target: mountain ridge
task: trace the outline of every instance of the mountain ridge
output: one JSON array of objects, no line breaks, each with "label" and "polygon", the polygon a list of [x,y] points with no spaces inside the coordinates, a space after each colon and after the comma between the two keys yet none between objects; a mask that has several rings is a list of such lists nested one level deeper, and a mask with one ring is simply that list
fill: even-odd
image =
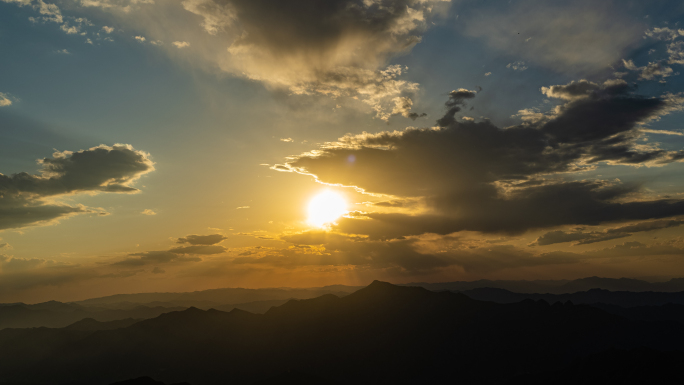
[{"label": "mountain ridge", "polygon": [[[626,349],[644,347],[661,351],[684,348],[684,334],[680,323],[636,321],[586,305],[535,300],[506,304],[474,300],[460,293],[430,291],[424,288],[399,286],[378,281],[352,294],[341,297],[326,295],[311,299],[291,300],[260,315],[237,309],[227,312],[194,308],[171,312],[118,329],[95,331],[86,335],[62,331],[24,330],[11,340],[0,339],[0,378],[40,383],[79,382],[86,384],[104,384],[142,376],[149,376],[165,383],[187,382],[198,385],[224,384],[249,385],[292,370],[343,384],[387,384],[442,383],[456,372],[462,384],[499,384],[519,374],[562,369],[577,359],[613,348]],[[38,352],[31,346],[46,337]]]}]

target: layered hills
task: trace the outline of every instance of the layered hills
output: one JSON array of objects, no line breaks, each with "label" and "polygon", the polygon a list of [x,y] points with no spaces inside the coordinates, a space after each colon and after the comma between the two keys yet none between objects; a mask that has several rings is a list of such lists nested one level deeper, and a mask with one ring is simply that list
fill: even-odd
[{"label": "layered hills", "polygon": [[668,364],[677,360],[684,345],[684,330],[677,320],[638,320],[586,305],[527,299],[517,303],[498,303],[473,299],[462,293],[430,291],[420,287],[404,287],[376,281],[367,287],[342,297],[332,294],[301,300],[291,300],[260,315],[233,308],[230,312],[192,308],[167,313],[120,328],[7,329],[0,332],[0,379],[39,384],[105,384],[148,376],[164,383],[217,384],[275,384],[294,375],[318,379],[319,383],[360,384],[453,384],[540,383],[571,372],[594,376],[609,370],[618,370],[618,363],[638,359],[644,350],[663,359],[648,361],[648,367],[632,367],[633,371],[648,370],[653,378],[668,372]]}]

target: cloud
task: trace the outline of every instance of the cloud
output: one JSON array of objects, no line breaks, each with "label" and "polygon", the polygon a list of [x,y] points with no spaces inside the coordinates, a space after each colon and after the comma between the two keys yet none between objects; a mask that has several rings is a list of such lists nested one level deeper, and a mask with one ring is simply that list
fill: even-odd
[{"label": "cloud", "polygon": [[594,243],[603,241],[631,236],[633,233],[640,232],[652,231],[681,226],[684,222],[684,220],[671,219],[673,220],[662,220],[638,223],[614,228],[610,228],[603,231],[584,231],[580,229],[573,231],[566,231],[558,230],[546,233],[541,236],[534,242],[530,245],[537,245],[541,246],[559,243],[572,242],[576,242],[577,245]]},{"label": "cloud", "polygon": [[103,213],[101,209],[92,209],[81,205],[73,206],[58,203],[55,199],[68,194],[112,192],[113,193],[132,193],[140,191],[132,186],[141,176],[154,170],[154,164],[149,158],[149,154],[136,150],[130,145],[119,144],[112,146],[103,145],[75,152],[68,151],[54,152],[53,157],[37,160],[41,167],[38,176],[24,172],[7,176],[0,173],[0,229],[19,228],[80,213]]},{"label": "cloud", "polygon": [[146,40],[146,38],[142,36],[134,36],[134,38],[142,43],[144,43]]},{"label": "cloud", "polygon": [[640,67],[636,66],[632,60],[623,60],[624,67],[629,70],[639,72],[639,80],[653,80],[658,77],[661,78],[660,82],[665,83],[664,78],[671,76],[674,72],[671,67],[664,66],[664,61],[650,62],[645,66]]},{"label": "cloud", "polygon": [[102,29],[105,33],[110,34],[115,30],[113,27],[103,26]]},{"label": "cloud", "polygon": [[181,246],[173,247],[168,250],[139,252],[129,254],[127,258],[111,263],[110,266],[129,267],[137,267],[142,266],[173,263],[198,262],[202,260],[198,255],[213,255],[225,253],[228,249],[218,244],[227,238],[220,234],[213,234],[211,235],[189,235],[185,237],[178,238],[176,243],[181,244],[190,244],[187,246]]},{"label": "cloud", "polygon": [[175,253],[168,251],[148,251],[146,252],[134,253],[130,254],[128,258],[112,263],[111,266],[128,267],[137,267],[156,264],[165,264],[173,262],[197,262],[202,260],[198,257],[187,257],[180,253]]},{"label": "cloud", "polygon": [[66,24],[62,24],[60,27],[61,30],[68,34],[75,34],[79,32],[81,31],[76,27],[74,26],[70,26]]},{"label": "cloud", "polygon": [[399,114],[404,117],[409,118],[415,121],[418,118],[427,116],[427,113],[420,113],[411,112],[413,102],[410,98],[406,97],[397,97],[391,100],[395,103],[395,105],[391,113],[393,115]]},{"label": "cloud", "polygon": [[228,238],[221,234],[212,234],[210,235],[189,235],[185,237],[178,238],[177,243],[181,244],[186,243],[192,245],[214,245],[219,243]]},{"label": "cloud", "polygon": [[63,54],[67,55],[72,54],[66,49],[63,49],[55,51],[55,53],[59,54]]},{"label": "cloud", "polygon": [[19,6],[26,6],[31,4],[32,0],[0,0],[6,3],[14,3],[18,5]]},{"label": "cloud", "polygon": [[171,43],[173,44],[173,45],[180,49],[182,48],[189,47],[190,45],[190,43],[183,41],[175,41]]},{"label": "cloud", "polygon": [[222,246],[218,245],[194,245],[190,246],[186,246],[176,247],[169,250],[169,252],[177,254],[207,255],[220,254],[225,252],[226,248]]},{"label": "cloud", "polygon": [[653,29],[645,31],[645,35],[649,37],[655,38],[659,40],[674,40],[681,36],[684,36],[684,29],[671,29],[668,27],[659,28],[661,27],[654,27]]},{"label": "cloud", "polygon": [[578,81],[573,81],[566,85],[555,85],[541,88],[541,92],[548,97],[572,101],[586,98],[617,95],[624,94],[630,91],[631,88],[626,81],[619,79],[612,79],[607,81],[602,84],[599,84],[582,79]]},{"label": "cloud", "polygon": [[142,211],[141,214],[145,215],[152,216],[156,215],[157,213],[150,209],[146,209]]},{"label": "cloud", "polygon": [[12,105],[12,101],[9,96],[8,94],[0,92],[0,107],[4,107]]},{"label": "cloud", "polygon": [[446,104],[447,113],[437,121],[438,127],[418,128],[372,134],[348,135],[313,152],[293,157],[284,168],[303,174],[313,175],[321,182],[355,187],[369,193],[424,200],[426,208],[421,214],[389,213],[355,213],[338,221],[337,230],[350,234],[364,234],[376,239],[392,238],[429,233],[445,234],[467,230],[486,232],[519,233],[532,229],[569,225],[595,225],[606,222],[655,219],[684,214],[684,201],[676,199],[655,199],[646,197],[640,186],[612,180],[577,180],[576,173],[607,165],[657,166],[683,160],[682,152],[664,150],[653,144],[646,146],[636,143],[644,123],[682,108],[681,96],[665,95],[659,98],[647,98],[636,94],[621,81],[610,81],[602,84],[580,81],[561,86],[546,87],[542,91],[549,96],[566,101],[541,119],[501,129],[488,121],[456,120],[455,115],[476,95],[475,91],[460,89],[451,93]]},{"label": "cloud", "polygon": [[304,266],[328,265],[339,266],[354,266],[373,269],[395,269],[399,271],[411,273],[426,272],[457,266],[469,273],[485,273],[504,269],[531,266],[576,263],[580,260],[576,257],[537,255],[523,249],[508,245],[475,244],[452,237],[399,239],[383,241],[322,231],[307,232],[283,236],[282,240],[297,246],[289,249],[272,249],[246,253],[234,259],[233,264],[265,264],[278,267],[294,268]]},{"label": "cloud", "polygon": [[[624,66],[627,70],[639,72],[638,80],[653,80],[660,78],[659,83],[666,83],[665,78],[679,74],[674,72],[670,65],[684,65],[684,40],[680,39],[684,36],[684,29],[671,29],[667,27],[661,28],[656,27],[650,30],[645,30],[645,36],[650,38],[669,42],[667,45],[667,50],[668,58],[664,60],[660,60],[651,62],[644,66],[637,66],[633,60],[622,60]],[[652,49],[649,51],[649,55],[657,50]]]},{"label": "cloud", "polygon": [[459,112],[466,103],[466,99],[473,99],[476,95],[477,92],[461,88],[450,92],[448,101],[444,104],[448,109],[448,110],[444,117],[437,121],[438,124],[444,126],[455,123],[455,119],[454,115]]},{"label": "cloud", "polygon": [[509,68],[516,71],[524,71],[528,69],[528,67],[526,66],[524,61],[518,61],[516,62],[508,63],[505,68]]},{"label": "cloud", "polygon": [[[393,113],[396,98],[411,98],[418,89],[418,84],[401,79],[407,68],[389,65],[392,58],[408,53],[418,43],[437,15],[443,14],[450,4],[451,0],[330,0],[323,2],[308,0],[277,2],[262,0],[185,0],[180,3],[186,12],[180,13],[175,9],[136,2],[125,3],[136,12],[123,13],[112,1],[88,0],[89,6],[97,6],[144,31],[148,38],[182,43],[192,37],[192,45],[184,47],[194,55],[187,55],[186,60],[197,60],[197,64],[261,82],[269,88],[297,95],[313,95],[326,96],[356,105],[356,99],[370,107],[380,119],[387,120]],[[171,24],[158,20],[174,20]],[[393,114],[404,114],[404,110]]]},{"label": "cloud", "polygon": [[[37,23],[41,22],[44,23],[49,22],[58,24],[61,30],[68,34],[76,34],[80,32],[82,26],[90,26],[94,25],[87,19],[74,17],[64,17],[59,7],[55,4],[47,3],[42,0],[0,0],[6,3],[13,3],[20,7],[30,7],[41,15],[37,17],[32,16],[28,18],[30,22]],[[78,24],[76,25],[71,25],[66,19],[70,20],[72,24]]]},{"label": "cloud", "polygon": [[654,243],[649,245],[639,242],[627,242],[603,249],[589,251],[581,254],[584,256],[594,258],[622,258],[669,255],[676,256],[680,256],[684,255],[684,250],[681,240],[674,239],[666,242],[658,243]]},{"label": "cloud", "polygon": [[684,39],[679,41],[670,43],[667,48],[667,51],[669,55],[668,64],[675,64],[684,65]]},{"label": "cloud", "polygon": [[295,141],[291,138],[281,138],[280,141],[285,142],[293,142]]},{"label": "cloud", "polygon": [[579,74],[590,74],[605,69],[621,59],[634,46],[639,42],[645,28],[643,21],[630,16],[619,2],[597,2],[589,0],[566,2],[550,2],[543,0],[522,0],[513,2],[505,1],[493,1],[477,7],[462,7],[459,11],[464,31],[468,35],[480,38],[491,47],[527,62],[561,72]]},{"label": "cloud", "polygon": [[32,258],[18,258],[0,254],[0,289],[5,295],[12,291],[19,291],[44,286],[58,286],[85,280],[93,278],[96,274],[88,269],[76,264],[46,259]]}]

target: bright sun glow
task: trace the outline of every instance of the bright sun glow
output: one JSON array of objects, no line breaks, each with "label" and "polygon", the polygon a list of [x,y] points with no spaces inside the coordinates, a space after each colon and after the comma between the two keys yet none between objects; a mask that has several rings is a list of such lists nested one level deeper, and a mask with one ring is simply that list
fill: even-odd
[{"label": "bright sun glow", "polygon": [[332,191],[324,191],[314,197],[310,202],[308,208],[308,223],[314,226],[323,227],[326,225],[335,221],[343,215],[347,213],[347,203],[341,195]]}]

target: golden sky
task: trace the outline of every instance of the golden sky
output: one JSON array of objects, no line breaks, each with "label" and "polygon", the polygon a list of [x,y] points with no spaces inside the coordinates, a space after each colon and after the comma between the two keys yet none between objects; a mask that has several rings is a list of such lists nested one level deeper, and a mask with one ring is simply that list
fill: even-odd
[{"label": "golden sky", "polygon": [[492,279],[570,279],[593,276],[665,279],[682,276],[684,207],[684,137],[683,124],[684,4],[674,1],[589,2],[426,0],[61,0],[0,0],[0,280],[0,301],[75,300],[110,294],[152,291],[188,291],[222,287],[322,286],[332,284],[364,285],[376,279],[397,283]]}]

